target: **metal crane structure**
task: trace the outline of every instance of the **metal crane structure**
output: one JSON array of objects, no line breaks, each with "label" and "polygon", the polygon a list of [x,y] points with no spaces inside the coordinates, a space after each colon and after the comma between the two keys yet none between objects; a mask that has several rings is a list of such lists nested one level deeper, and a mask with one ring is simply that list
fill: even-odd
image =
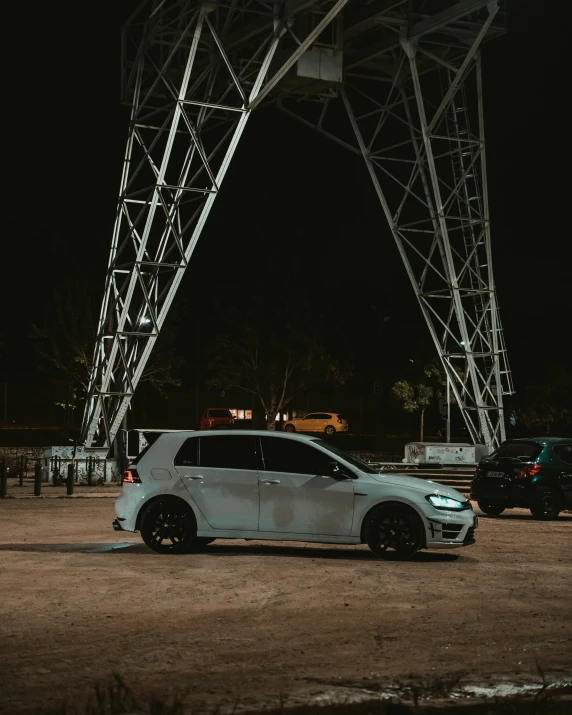
[{"label": "metal crane structure", "polygon": [[[103,300],[81,438],[87,448],[110,449],[147,363],[252,111],[272,105],[363,158],[472,442],[494,446],[505,438],[503,397],[513,391],[493,278],[489,209],[486,176],[483,95],[480,52],[485,42],[504,33],[504,14],[494,0],[146,0],[126,24],[123,36],[123,98],[132,109]],[[371,240],[387,240],[387,226],[372,231]]]}]

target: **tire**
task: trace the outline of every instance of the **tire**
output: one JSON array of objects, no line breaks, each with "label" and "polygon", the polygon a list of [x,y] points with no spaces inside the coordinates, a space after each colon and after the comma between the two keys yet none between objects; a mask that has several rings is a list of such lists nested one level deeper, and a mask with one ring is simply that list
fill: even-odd
[{"label": "tire", "polygon": [[295,427],[291,424],[287,424],[284,429],[285,433],[286,432],[292,433],[296,431]]},{"label": "tire", "polygon": [[141,535],[145,544],[154,551],[161,554],[176,554],[188,552],[197,542],[196,532],[197,530],[195,518],[190,508],[182,500],[166,497],[151,503],[142,516],[141,525]]},{"label": "tire", "polygon": [[331,425],[327,425],[325,428],[325,434],[330,435],[332,435],[336,433],[336,431],[335,427]]},{"label": "tire", "polygon": [[500,515],[506,508],[502,505],[497,503],[491,502],[486,502],[478,501],[478,505],[481,511],[487,515],[496,516]]},{"label": "tire", "polygon": [[372,552],[380,558],[387,558],[394,554],[399,558],[406,560],[411,558],[423,546],[424,528],[420,518],[415,511],[406,505],[398,504],[387,504],[379,507],[372,512],[367,519],[364,530],[365,540]]},{"label": "tire", "polygon": [[550,487],[539,487],[532,493],[530,510],[532,514],[536,519],[545,520],[552,520],[557,518],[562,508],[560,496],[556,490]]}]

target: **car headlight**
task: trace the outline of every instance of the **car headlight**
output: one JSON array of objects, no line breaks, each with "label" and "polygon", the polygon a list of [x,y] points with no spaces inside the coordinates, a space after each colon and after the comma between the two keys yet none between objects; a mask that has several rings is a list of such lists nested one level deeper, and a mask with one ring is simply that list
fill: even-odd
[{"label": "car headlight", "polygon": [[450,510],[463,510],[469,508],[467,502],[463,502],[444,496],[432,494],[425,497],[431,504],[431,505],[437,509]]}]

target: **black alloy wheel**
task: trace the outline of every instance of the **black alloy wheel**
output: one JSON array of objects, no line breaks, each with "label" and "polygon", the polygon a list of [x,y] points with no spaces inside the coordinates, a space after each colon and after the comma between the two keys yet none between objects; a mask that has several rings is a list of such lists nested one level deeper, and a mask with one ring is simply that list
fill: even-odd
[{"label": "black alloy wheel", "polygon": [[328,435],[332,435],[336,433],[336,431],[335,427],[331,425],[327,425],[325,428],[325,433]]},{"label": "black alloy wheel", "polygon": [[187,551],[196,543],[196,522],[190,508],[180,500],[167,497],[152,503],[143,514],[141,525],[141,535],[146,545],[157,553],[166,554],[179,554]]},{"label": "black alloy wheel", "polygon": [[289,424],[285,426],[285,431],[290,433],[295,432],[295,428],[294,425],[290,424]]},{"label": "black alloy wheel", "polygon": [[498,503],[490,502],[478,501],[478,505],[480,510],[487,515],[496,516],[500,515],[505,510],[504,506]]},{"label": "black alloy wheel", "polygon": [[397,504],[381,505],[369,516],[365,528],[365,540],[372,552],[377,556],[383,558],[388,558],[392,555],[396,555],[402,559],[410,559],[423,545],[423,525],[418,515],[408,506]]},{"label": "black alloy wheel", "polygon": [[540,487],[535,489],[532,495],[530,510],[534,517],[541,520],[552,520],[557,518],[561,509],[561,502],[560,497],[557,491],[549,487]]}]

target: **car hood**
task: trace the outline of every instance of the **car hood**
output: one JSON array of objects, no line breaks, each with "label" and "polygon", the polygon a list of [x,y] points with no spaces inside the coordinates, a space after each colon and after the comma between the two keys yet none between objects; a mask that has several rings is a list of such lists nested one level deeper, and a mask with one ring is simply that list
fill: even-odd
[{"label": "car hood", "polygon": [[458,491],[452,488],[436,482],[419,478],[383,473],[385,474],[368,474],[373,479],[387,485],[392,485],[405,487],[424,492],[425,495],[434,494],[438,494],[465,502],[468,498]]}]

